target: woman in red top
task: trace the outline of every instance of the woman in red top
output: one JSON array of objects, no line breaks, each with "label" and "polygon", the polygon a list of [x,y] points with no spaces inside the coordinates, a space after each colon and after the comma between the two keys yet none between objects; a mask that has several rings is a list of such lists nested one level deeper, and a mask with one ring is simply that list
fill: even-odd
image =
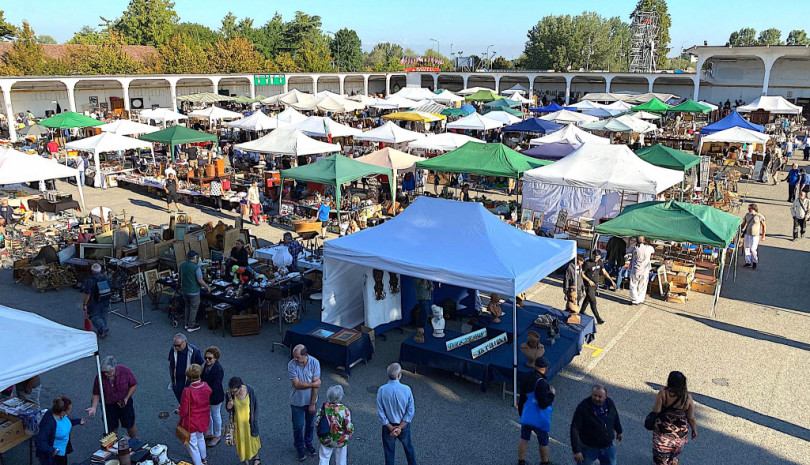
[{"label": "woman in red top", "polygon": [[180,418],[179,425],[191,433],[187,447],[194,465],[207,465],[206,454],[206,446],[204,435],[209,426],[210,414],[209,401],[212,390],[207,384],[201,381],[202,367],[197,364],[192,364],[186,371],[186,375],[191,384],[183,390],[181,397],[181,404],[179,410]]}]

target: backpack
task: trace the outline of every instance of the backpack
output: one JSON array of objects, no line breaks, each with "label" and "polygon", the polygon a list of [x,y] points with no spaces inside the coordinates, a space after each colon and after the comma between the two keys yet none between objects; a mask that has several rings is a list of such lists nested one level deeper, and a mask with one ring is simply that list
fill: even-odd
[{"label": "backpack", "polygon": [[111,290],[110,283],[107,277],[102,274],[100,274],[94,277],[95,283],[91,291],[92,295],[93,301],[97,303],[103,301],[109,300],[111,297]]}]

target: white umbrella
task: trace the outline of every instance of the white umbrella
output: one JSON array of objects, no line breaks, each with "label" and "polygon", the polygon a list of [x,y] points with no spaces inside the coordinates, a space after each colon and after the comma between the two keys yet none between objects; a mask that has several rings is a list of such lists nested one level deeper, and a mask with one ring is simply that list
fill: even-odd
[{"label": "white umbrella", "polygon": [[498,110],[494,110],[486,113],[485,116],[487,118],[502,122],[504,125],[508,125],[517,123],[523,120],[507,112]]},{"label": "white umbrella", "polygon": [[160,128],[150,125],[129,120],[123,119],[114,121],[99,127],[102,132],[108,132],[124,136],[136,134],[146,134],[158,131]]},{"label": "white umbrella", "polygon": [[503,122],[492,119],[477,113],[473,113],[453,122],[447,124],[447,129],[476,130],[489,130],[499,128],[505,125]]},{"label": "white umbrella", "polygon": [[448,151],[455,150],[468,142],[483,143],[485,142],[466,135],[454,133],[442,133],[440,134],[430,135],[422,139],[419,139],[408,144],[409,149],[416,149],[436,151]]},{"label": "white umbrella", "polygon": [[400,127],[391,120],[381,126],[362,133],[354,137],[355,140],[362,141],[369,141],[389,143],[398,143],[409,142],[420,139],[425,137],[425,134],[405,129]]},{"label": "white umbrella", "polygon": [[313,139],[307,136],[299,130],[294,128],[282,128],[272,131],[271,133],[253,141],[235,145],[236,149],[248,152],[263,153],[267,153],[296,156],[299,155],[308,155],[338,152],[341,150],[340,144],[331,144]]},{"label": "white umbrella", "polygon": [[102,187],[99,153],[123,151],[133,149],[153,149],[153,143],[108,132],[105,132],[95,136],[70,142],[65,145],[66,150],[75,150],[88,152],[93,154],[95,166],[94,187]]}]

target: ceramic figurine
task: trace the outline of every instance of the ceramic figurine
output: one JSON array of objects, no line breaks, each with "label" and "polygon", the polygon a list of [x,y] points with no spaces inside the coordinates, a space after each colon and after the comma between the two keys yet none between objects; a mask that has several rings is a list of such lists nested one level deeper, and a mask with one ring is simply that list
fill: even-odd
[{"label": "ceramic figurine", "polygon": [[443,315],[444,311],[442,307],[436,305],[432,305],[432,314],[431,323],[433,327],[433,337],[439,338],[443,338],[444,336],[445,321]]},{"label": "ceramic figurine", "polygon": [[526,365],[532,367],[533,367],[536,359],[544,355],[545,351],[544,347],[540,342],[540,334],[530,329],[528,332],[528,340],[520,345],[520,350],[527,359]]},{"label": "ceramic figurine", "polygon": [[425,332],[424,328],[417,328],[417,332],[413,339],[415,343],[423,343],[425,342],[425,338],[424,333]]}]

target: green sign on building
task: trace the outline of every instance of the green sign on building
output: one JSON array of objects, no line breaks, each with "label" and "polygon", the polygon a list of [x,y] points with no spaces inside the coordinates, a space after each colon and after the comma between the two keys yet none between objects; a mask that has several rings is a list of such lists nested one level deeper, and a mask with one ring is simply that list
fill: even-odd
[{"label": "green sign on building", "polygon": [[286,81],[286,76],[282,74],[265,74],[263,75],[254,75],[254,83],[256,86],[265,85],[285,85]]}]

